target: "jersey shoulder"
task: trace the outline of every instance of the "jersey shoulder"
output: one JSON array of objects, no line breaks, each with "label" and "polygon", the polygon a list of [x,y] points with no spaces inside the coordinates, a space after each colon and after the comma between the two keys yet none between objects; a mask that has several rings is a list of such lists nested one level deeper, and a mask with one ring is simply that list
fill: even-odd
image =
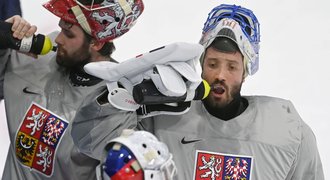
[{"label": "jersey shoulder", "polygon": [[285,99],[273,97],[265,96],[250,96],[246,97],[247,100],[248,98],[250,110],[254,110],[255,114],[254,126],[259,128],[259,132],[263,135],[257,137],[262,140],[271,144],[281,146],[287,148],[293,145],[298,147],[301,142],[302,138],[302,134],[305,128],[304,128],[306,124],[303,121],[291,101]]}]

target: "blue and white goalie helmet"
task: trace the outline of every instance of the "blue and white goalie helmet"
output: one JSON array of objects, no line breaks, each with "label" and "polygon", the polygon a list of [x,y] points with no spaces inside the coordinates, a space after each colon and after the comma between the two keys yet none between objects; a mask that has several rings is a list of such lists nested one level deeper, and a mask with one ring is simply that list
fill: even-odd
[{"label": "blue and white goalie helmet", "polygon": [[238,46],[240,50],[244,57],[245,72],[252,76],[258,70],[259,64],[259,50],[260,34],[259,23],[256,17],[251,10],[245,8],[240,6],[232,5],[221,4],[213,9],[209,14],[207,19],[204,24],[202,36],[200,42],[204,46],[205,50],[213,42],[215,38],[220,37],[225,37],[230,39],[234,41]]},{"label": "blue and white goalie helmet", "polygon": [[101,165],[97,167],[97,174],[98,180],[168,180],[172,180],[176,174],[177,170],[173,160],[172,155],[165,144],[161,142],[151,133],[144,131],[136,131],[129,129],[125,129],[120,136],[110,141],[106,147],[107,153],[106,160]]}]

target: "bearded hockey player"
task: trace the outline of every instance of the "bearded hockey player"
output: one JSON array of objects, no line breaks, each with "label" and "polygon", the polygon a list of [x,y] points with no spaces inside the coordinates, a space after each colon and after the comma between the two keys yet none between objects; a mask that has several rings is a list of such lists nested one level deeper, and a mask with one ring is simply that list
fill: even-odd
[{"label": "bearded hockey player", "polygon": [[[234,180],[269,179],[283,180],[294,179],[311,179],[315,180],[324,179],[322,167],[314,135],[311,129],[301,118],[290,101],[274,97],[260,96],[241,96],[241,88],[245,78],[256,73],[259,67],[259,48],[260,36],[259,23],[252,11],[240,6],[223,4],[214,8],[210,13],[204,25],[202,36],[200,41],[202,51],[200,56],[199,47],[185,44],[177,44],[163,47],[137,58],[142,61],[127,60],[124,67],[116,66],[106,63],[98,63],[86,65],[85,69],[90,73],[107,81],[108,93],[97,92],[87,98],[82,107],[82,112],[92,109],[99,113],[93,116],[89,113],[82,114],[73,125],[72,134],[75,142],[81,151],[90,156],[96,153],[91,151],[100,144],[93,142],[106,136],[106,124],[115,123],[114,115],[104,113],[106,106],[114,112],[116,108],[126,111],[142,110],[137,112],[140,117],[150,117],[139,122],[140,127],[154,133],[162,142],[166,143],[173,156],[177,169],[179,180],[230,179]],[[183,62],[188,59],[193,60],[197,55],[200,59],[202,70],[202,78],[207,81],[211,88],[209,95],[201,101],[191,101],[195,98],[185,98],[182,102],[186,100],[192,102],[188,109],[182,108],[172,96],[182,98],[182,93],[186,91],[185,97],[192,97],[188,90],[195,90],[196,86],[190,86],[201,79],[196,78],[193,73],[200,75],[194,63]],[[159,103],[163,100],[174,99],[174,104],[169,105],[170,101],[166,101],[165,106],[158,106],[157,102],[147,100],[148,104],[142,106],[136,103],[132,97],[132,89],[146,77],[150,78],[155,86],[161,93],[149,93],[155,96],[162,93]],[[145,88],[143,92],[147,92],[151,89]],[[140,97],[142,104],[145,97]],[[123,85],[118,87],[117,81]],[[135,68],[130,70],[130,64]],[[142,92],[140,96],[146,95]]]},{"label": "bearded hockey player", "polygon": [[201,101],[193,101],[188,113],[178,116],[163,115],[154,117],[150,122],[154,124],[151,129],[160,140],[168,145],[170,151],[173,155],[178,171],[178,179],[213,180],[219,179],[245,180],[256,179],[260,180],[267,179],[285,180],[292,179],[310,179],[317,180],[324,179],[322,167],[314,135],[311,129],[301,118],[290,101],[273,97],[259,96],[241,96],[240,91],[245,78],[249,75],[253,75],[258,69],[260,32],[259,27],[259,22],[251,10],[239,6],[222,4],[216,7],[210,12],[207,20],[204,25],[203,32],[200,42],[204,47],[205,51],[201,57],[202,71],[202,77],[211,85],[211,91],[207,98]]},{"label": "bearded hockey player", "polygon": [[[57,45],[57,53],[50,53],[36,60],[31,57],[11,49],[0,49],[0,79],[4,79],[4,95],[10,141],[10,145],[2,178],[8,180],[39,180],[43,179],[68,180],[96,179],[95,169],[99,162],[86,156],[75,148],[71,135],[72,122],[83,99],[91,92],[105,84],[102,80],[85,72],[82,67],[89,62],[104,61],[115,61],[110,57],[114,49],[113,40],[127,32],[131,28],[143,11],[144,7],[142,0],[50,0],[43,6],[60,19],[58,25],[62,31],[51,37]],[[31,25],[19,16],[13,16],[5,21],[12,23],[13,37],[20,38],[24,36],[29,37],[36,32],[36,27]],[[134,127],[136,123],[123,116],[116,121],[122,126],[111,125],[107,127],[109,138],[117,137],[124,128]]]}]

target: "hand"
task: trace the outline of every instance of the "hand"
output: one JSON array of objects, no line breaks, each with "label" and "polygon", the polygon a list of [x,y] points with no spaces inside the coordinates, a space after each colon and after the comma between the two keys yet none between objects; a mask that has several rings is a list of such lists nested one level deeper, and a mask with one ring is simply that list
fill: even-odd
[{"label": "hand", "polygon": [[16,15],[9,18],[5,21],[14,24],[12,25],[13,37],[20,39],[21,39],[24,37],[29,37],[33,35],[37,31],[37,27],[33,25],[32,25],[20,16],[18,15]]},{"label": "hand", "polygon": [[[13,37],[18,39],[22,39],[24,37],[29,37],[33,35],[37,31],[37,27],[34,25],[32,25],[20,16],[18,15],[16,15],[9,18],[5,21],[14,24],[12,25]],[[30,56],[34,58],[37,58],[37,55],[32,53],[20,52],[26,55]]]}]

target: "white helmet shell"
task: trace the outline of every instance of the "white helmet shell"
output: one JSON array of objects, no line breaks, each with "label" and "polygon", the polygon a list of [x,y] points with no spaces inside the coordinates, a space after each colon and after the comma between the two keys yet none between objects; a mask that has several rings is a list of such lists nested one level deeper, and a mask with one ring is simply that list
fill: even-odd
[{"label": "white helmet shell", "polygon": [[[176,174],[176,167],[172,158],[172,154],[169,151],[166,145],[158,140],[154,135],[148,132],[144,131],[136,131],[129,129],[125,129],[119,137],[112,140],[107,143],[113,146],[118,145],[118,144],[126,146],[133,154],[137,160],[138,164],[143,171],[144,177],[145,180],[169,180],[173,179]],[[108,177],[108,173],[107,175],[103,170],[103,177]]]}]

